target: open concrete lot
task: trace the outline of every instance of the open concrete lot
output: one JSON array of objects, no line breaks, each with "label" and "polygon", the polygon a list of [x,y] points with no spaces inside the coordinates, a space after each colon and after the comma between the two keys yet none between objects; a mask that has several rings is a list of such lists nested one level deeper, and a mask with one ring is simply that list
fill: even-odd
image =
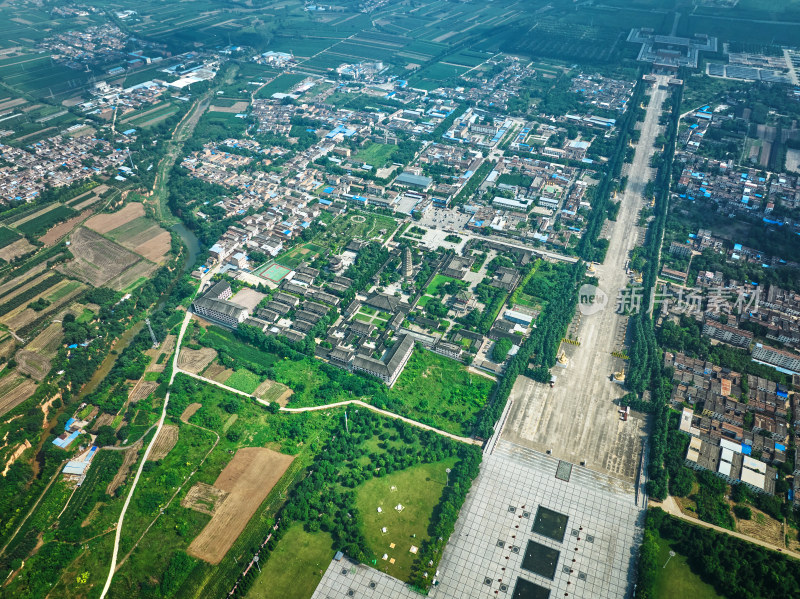
[{"label": "open concrete lot", "polygon": [[[630,595],[635,575],[633,563],[640,540],[643,511],[633,503],[630,486],[617,480],[501,440],[491,455],[486,455],[479,475],[468,497],[439,567],[439,585],[431,589],[429,596],[434,599],[458,599],[482,597],[511,596],[520,578],[550,591],[551,599],[564,596],[591,599],[615,599]],[[372,599],[400,599],[420,596],[403,583],[364,565],[355,565],[345,559],[331,563],[311,599],[344,599],[351,596]],[[566,522],[562,542],[531,530],[540,506],[559,514]],[[547,575],[536,574],[530,567]]]},{"label": "open concrete lot", "polygon": [[620,418],[618,400],[624,393],[622,386],[611,381],[611,375],[625,364],[611,353],[624,350],[627,317],[617,313],[618,290],[624,289],[629,280],[625,270],[625,264],[639,237],[636,224],[639,212],[643,205],[642,193],[646,184],[655,174],[648,161],[654,152],[653,143],[660,130],[658,119],[667,92],[654,86],[633,163],[628,170],[629,179],[617,221],[610,224],[609,249],[604,263],[596,268],[600,288],[607,298],[605,307],[594,314],[582,314],[577,329],[580,346],[563,344],[570,359],[566,368],[553,368],[558,380],[553,388],[519,376],[511,395],[512,407],[503,431],[503,439],[567,460],[630,482],[634,482],[638,469],[645,424],[644,419],[634,414],[624,423]]}]

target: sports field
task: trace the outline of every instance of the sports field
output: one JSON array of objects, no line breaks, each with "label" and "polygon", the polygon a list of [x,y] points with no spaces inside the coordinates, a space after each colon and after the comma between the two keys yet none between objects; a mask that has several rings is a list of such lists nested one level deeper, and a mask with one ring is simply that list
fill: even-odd
[{"label": "sports field", "polygon": [[271,262],[260,268],[255,271],[255,274],[261,277],[269,280],[273,282],[278,283],[284,279],[292,270],[277,263]]}]

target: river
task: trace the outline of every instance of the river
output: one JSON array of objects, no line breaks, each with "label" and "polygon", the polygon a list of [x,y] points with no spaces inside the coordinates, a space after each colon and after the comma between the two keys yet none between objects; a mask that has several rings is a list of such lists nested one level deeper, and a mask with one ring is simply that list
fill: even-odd
[{"label": "river", "polygon": [[195,234],[191,231],[182,223],[178,223],[172,227],[172,230],[176,232],[180,237],[187,249],[188,253],[184,266],[184,272],[188,272],[194,265],[200,250],[200,244],[198,239]]}]

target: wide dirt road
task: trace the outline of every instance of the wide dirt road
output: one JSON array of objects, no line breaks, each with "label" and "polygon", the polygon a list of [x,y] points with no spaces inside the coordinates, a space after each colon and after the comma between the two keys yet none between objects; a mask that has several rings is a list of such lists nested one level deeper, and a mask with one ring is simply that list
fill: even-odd
[{"label": "wide dirt road", "polygon": [[[630,252],[643,237],[644,231],[635,224],[644,202],[642,195],[645,185],[655,174],[648,164],[654,151],[653,143],[661,129],[657,121],[667,92],[656,85],[647,90],[651,96],[644,123],[640,123],[641,137],[637,145],[633,162],[627,170],[628,180],[617,221],[607,224],[610,244],[604,264],[596,267],[600,290],[608,296],[605,308],[595,313],[582,315],[578,331],[580,346],[561,344],[570,359],[566,368],[555,367],[551,370],[558,378],[554,388],[533,381],[523,376],[519,376],[511,394],[512,405],[501,438],[577,464],[584,463],[587,467],[630,483],[634,482],[638,468],[645,422],[642,417],[632,414],[627,423],[621,420],[615,400],[624,394],[622,387],[609,379],[611,374],[624,366],[623,361],[611,355],[615,351],[624,351],[627,318],[616,313],[618,292],[629,282],[624,268]],[[666,77],[659,81],[666,85]]]}]

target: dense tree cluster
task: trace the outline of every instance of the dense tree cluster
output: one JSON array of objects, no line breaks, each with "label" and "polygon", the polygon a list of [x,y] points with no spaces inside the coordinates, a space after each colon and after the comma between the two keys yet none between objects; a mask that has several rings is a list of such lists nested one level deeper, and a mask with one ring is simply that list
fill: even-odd
[{"label": "dense tree cluster", "polygon": [[[266,551],[272,551],[292,522],[303,522],[307,531],[323,530],[331,534],[335,546],[351,557],[365,563],[375,558],[362,532],[362,522],[352,489],[368,480],[419,464],[437,462],[456,455],[459,460],[449,475],[449,484],[435,510],[428,530],[434,539],[422,545],[412,573],[413,583],[424,588],[432,582],[432,576],[423,578],[424,571],[435,572],[443,548],[453,530],[459,511],[479,467],[481,456],[480,447],[462,444],[432,432],[418,429],[398,420],[390,420],[365,410],[348,411],[347,423],[340,417],[324,449],[316,455],[304,478],[294,489],[278,516],[279,526],[266,546]],[[258,573],[251,569],[252,580],[239,581],[235,595],[244,596]],[[363,444],[376,436],[380,438],[377,451],[368,451]],[[390,441],[403,442],[398,447],[388,452]]]},{"label": "dense tree cluster", "polygon": [[722,596],[732,599],[751,599],[755,597],[766,599],[788,599],[800,596],[800,563],[780,554],[728,535],[687,523],[670,516],[659,508],[650,508],[647,515],[645,532],[638,565],[637,579],[637,597],[644,599],[653,599],[656,595],[655,585],[663,564],[658,562],[659,550],[659,541],[669,543],[670,548],[686,557],[690,568]]},{"label": "dense tree cluster", "polygon": [[345,276],[352,279],[353,283],[349,289],[343,295],[341,304],[344,309],[354,298],[356,293],[366,288],[371,279],[377,274],[389,257],[389,251],[379,243],[371,242],[359,250],[358,255],[354,263],[349,266],[345,272]]}]

